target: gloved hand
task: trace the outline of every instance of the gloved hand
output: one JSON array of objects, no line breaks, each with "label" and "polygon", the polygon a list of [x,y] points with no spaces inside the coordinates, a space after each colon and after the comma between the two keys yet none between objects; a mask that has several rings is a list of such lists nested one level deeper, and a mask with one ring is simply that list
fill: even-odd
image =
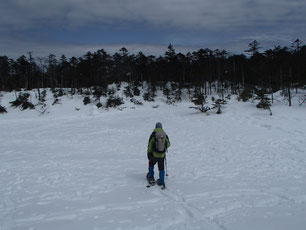
[{"label": "gloved hand", "polygon": [[149,160],[152,158],[153,158],[153,153],[151,152],[147,152],[148,161]]}]

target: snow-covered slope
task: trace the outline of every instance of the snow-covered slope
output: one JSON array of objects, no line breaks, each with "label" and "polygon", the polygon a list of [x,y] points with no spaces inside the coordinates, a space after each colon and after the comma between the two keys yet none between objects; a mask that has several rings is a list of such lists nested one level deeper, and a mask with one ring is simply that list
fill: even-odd
[{"label": "snow-covered slope", "polygon": [[[186,101],[173,106],[164,104],[162,99],[134,108],[129,104],[121,111],[116,109],[98,110],[92,105],[84,106],[81,98],[62,97],[62,105],[50,106],[47,113],[41,115],[36,111],[21,111],[9,107],[8,102],[15,98],[13,94],[5,93],[0,103],[8,109],[8,114],[0,114],[0,230],[32,229],[49,230],[153,229],[256,230],[304,230],[306,225],[306,133],[305,106],[294,106],[290,108],[281,101],[276,101],[272,108],[273,116],[269,116],[269,112],[256,109],[255,104],[238,102],[232,97],[222,115],[211,114],[208,116],[189,109],[190,103]],[[158,186],[146,188],[145,175],[147,171],[146,146],[149,136],[157,121],[162,122],[165,130],[170,137],[171,145],[167,157],[169,175],[166,180],[167,190],[160,190]],[[157,104],[159,108],[151,108]]]}]

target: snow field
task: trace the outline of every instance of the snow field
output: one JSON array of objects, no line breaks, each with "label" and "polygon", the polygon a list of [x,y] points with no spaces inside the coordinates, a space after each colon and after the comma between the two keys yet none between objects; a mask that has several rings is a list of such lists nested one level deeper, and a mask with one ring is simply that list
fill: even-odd
[{"label": "snow field", "polygon": [[[253,103],[237,103],[234,98],[227,104],[224,113],[220,115],[213,114],[206,116],[188,108],[191,104],[186,101],[170,107],[159,100],[134,109],[128,104],[125,110],[97,110],[91,106],[83,106],[80,99],[63,98],[62,104],[50,108],[50,113],[40,115],[35,111],[17,111],[9,108],[9,114],[1,115],[0,126],[0,230],[41,229],[45,230],[112,229],[174,229],[235,230],[254,229],[303,230],[306,224],[306,154],[305,107],[296,107],[289,108],[279,101],[272,106],[273,116],[269,116],[269,112],[256,109]],[[162,191],[157,187],[146,188],[145,175],[147,171],[146,146],[150,135],[157,121],[162,122],[171,142],[167,159],[169,176],[166,180],[167,189]],[[2,99],[2,104],[6,105],[10,98],[5,95]],[[156,109],[151,107],[156,104],[161,105]],[[159,171],[155,168],[156,178]],[[77,113],[75,107],[81,108]]]}]

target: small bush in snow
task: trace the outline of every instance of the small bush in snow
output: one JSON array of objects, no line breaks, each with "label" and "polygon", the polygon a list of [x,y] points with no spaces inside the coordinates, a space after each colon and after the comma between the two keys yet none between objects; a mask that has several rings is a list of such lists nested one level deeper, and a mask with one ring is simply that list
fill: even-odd
[{"label": "small bush in snow", "polygon": [[302,96],[299,98],[299,104],[300,106],[306,102],[306,95]]},{"label": "small bush in snow", "polygon": [[271,108],[271,101],[269,97],[266,95],[268,94],[267,90],[263,89],[259,90],[257,90],[255,91],[256,97],[255,99],[259,100],[259,103],[255,106],[260,109],[268,110],[270,111],[270,115],[272,115],[272,112],[270,106]]},{"label": "small bush in snow", "polygon": [[122,88],[121,87],[122,82],[118,82],[117,81],[116,86],[117,91],[118,91]]},{"label": "small bush in snow", "polygon": [[18,107],[22,109],[20,110],[32,109],[36,108],[35,107],[32,103],[28,101],[28,99],[30,95],[29,93],[20,93],[16,100],[11,102],[9,103],[11,103],[13,107]]},{"label": "small bush in snow", "polygon": [[28,102],[26,102],[21,105],[21,109],[23,110],[30,109],[35,109],[35,107],[32,103],[27,101]]},{"label": "small bush in snow", "polygon": [[40,101],[44,103],[46,100],[47,92],[48,91],[44,90],[41,92],[41,96]]},{"label": "small bush in snow", "polygon": [[5,107],[0,105],[0,113],[7,113],[7,111]]},{"label": "small bush in snow", "polygon": [[109,88],[107,91],[107,95],[109,96],[113,96],[116,92],[116,89],[112,87],[113,88]]},{"label": "small bush in snow", "polygon": [[64,89],[52,89],[52,92],[55,98],[61,97],[65,95],[64,91],[62,90]]},{"label": "small bush in snow", "polygon": [[83,100],[84,105],[86,105],[90,103],[91,103],[90,97],[89,96],[85,96]]},{"label": "small bush in snow", "polygon": [[171,93],[173,98],[172,100],[172,104],[176,103],[177,102],[181,102],[182,100],[182,89],[178,83],[171,83]]},{"label": "small bush in snow", "polygon": [[83,89],[82,88],[78,88],[77,90],[77,94],[82,95],[83,95]]},{"label": "small bush in snow", "polygon": [[60,98],[58,97],[61,97],[65,95],[64,91],[61,89],[54,89],[52,90],[53,94],[54,98],[55,98],[52,104],[52,105],[59,104],[60,104]]},{"label": "small bush in snow", "polygon": [[252,90],[249,88],[244,88],[242,92],[240,94],[237,99],[239,100],[237,101],[243,100],[241,101],[245,102],[252,98]]},{"label": "small bush in snow", "polygon": [[206,113],[206,112],[211,109],[207,106],[204,105],[207,104],[207,100],[206,102],[207,96],[200,90],[196,90],[194,93],[192,100],[192,102],[197,106],[195,107],[191,107],[189,108],[193,108],[198,110],[202,112],[202,113]]},{"label": "small bush in snow", "polygon": [[138,87],[139,86],[134,86],[133,90],[133,94],[136,96],[139,96],[140,95],[140,91]]},{"label": "small bush in snow", "polygon": [[136,105],[142,105],[144,104],[140,101],[134,98],[131,98],[130,101]]},{"label": "small bush in snow", "polygon": [[134,96],[132,92],[131,88],[129,85],[125,87],[124,91],[124,95],[127,97],[133,97]]},{"label": "small bush in snow", "polygon": [[221,99],[217,99],[217,101],[216,99],[212,105],[212,109],[216,109],[217,110],[216,112],[217,114],[221,114],[222,113],[222,109],[225,108],[224,104],[226,104],[226,101]]},{"label": "small bush in snow", "polygon": [[98,101],[98,104],[101,104],[100,108],[102,106],[101,102],[101,98],[102,96],[106,96],[107,94],[107,89],[105,87],[95,86],[94,88],[93,95],[96,101]]},{"label": "small bush in snow", "polygon": [[154,95],[153,95],[149,92],[147,92],[143,94],[143,98],[145,101],[154,102],[155,100],[154,99]]},{"label": "small bush in snow", "polygon": [[52,104],[52,105],[59,104],[60,104],[60,99],[56,98],[55,98],[53,103]]},{"label": "small bush in snow", "polygon": [[72,88],[68,90],[68,94],[70,94],[72,96],[76,94],[76,89],[74,88]]},{"label": "small bush in snow", "polygon": [[168,104],[172,104],[172,98],[170,93],[170,89],[166,86],[165,87],[163,90],[163,94],[166,98],[166,103]]},{"label": "small bush in snow", "polygon": [[116,97],[114,96],[110,96],[107,100],[106,106],[107,108],[120,106],[120,105],[124,104],[123,99],[117,96]]},{"label": "small bush in snow", "polygon": [[100,102],[96,104],[97,109],[98,108],[101,108],[103,106],[102,103],[101,104]]}]

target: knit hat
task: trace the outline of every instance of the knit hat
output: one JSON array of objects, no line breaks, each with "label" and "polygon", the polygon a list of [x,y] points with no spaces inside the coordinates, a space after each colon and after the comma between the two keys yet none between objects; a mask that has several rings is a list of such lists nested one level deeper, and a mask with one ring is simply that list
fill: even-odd
[{"label": "knit hat", "polygon": [[155,126],[155,128],[162,128],[162,123],[158,122],[157,122]]}]

